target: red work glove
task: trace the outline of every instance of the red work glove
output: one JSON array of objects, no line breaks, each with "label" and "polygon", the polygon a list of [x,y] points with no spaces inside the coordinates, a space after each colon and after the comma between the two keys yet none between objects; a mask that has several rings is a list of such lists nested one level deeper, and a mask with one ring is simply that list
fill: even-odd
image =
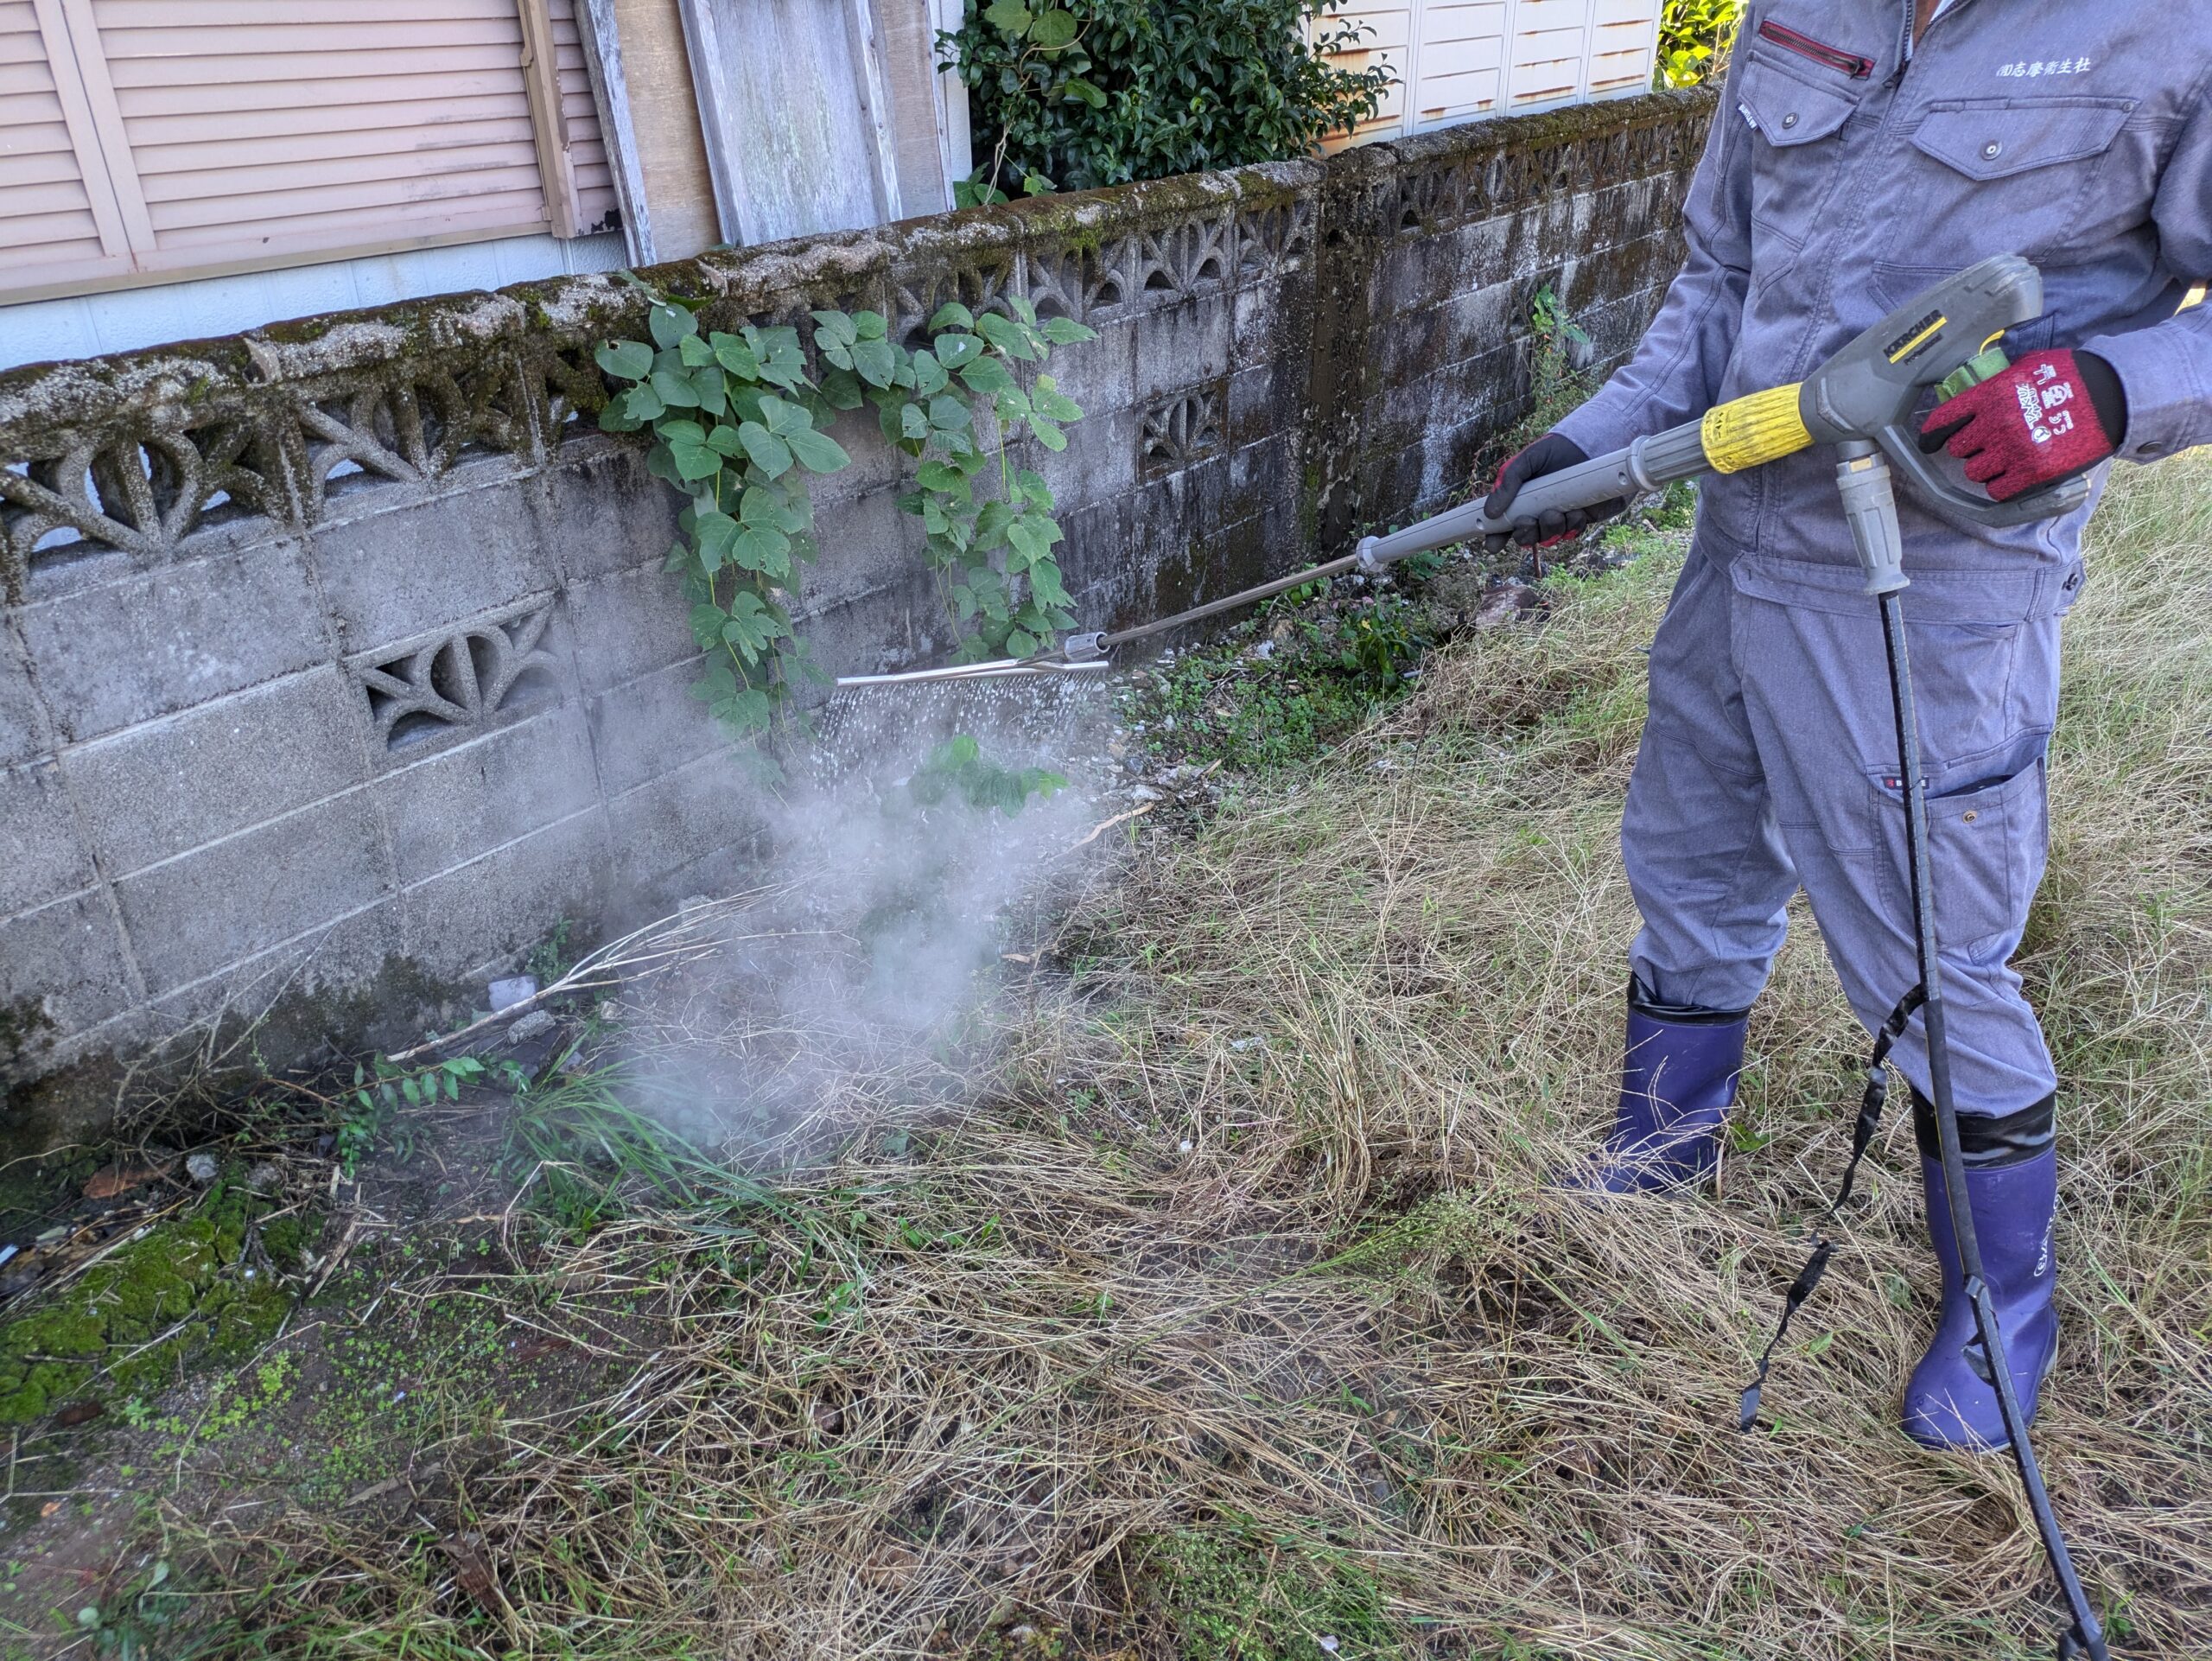
[{"label": "red work glove", "polygon": [[1966,477],[1986,487],[1992,498],[2000,502],[2085,471],[2114,453],[2126,429],[2126,398],[2117,374],[2104,360],[2090,353],[2059,349],[2033,353],[1999,373],[1937,405],[1923,424],[1920,444],[1924,454],[1943,448],[1963,461]]},{"label": "red work glove", "polygon": [[[1556,433],[1548,433],[1506,461],[1500,468],[1483,511],[1492,519],[1505,519],[1521,487],[1532,480],[1578,464],[1589,458],[1580,446]],[[1511,542],[1523,548],[1548,546],[1625,511],[1627,499],[1618,499],[1582,508],[1552,511],[1514,521],[1510,532],[1494,533],[1485,538],[1485,551],[1495,554]]]}]

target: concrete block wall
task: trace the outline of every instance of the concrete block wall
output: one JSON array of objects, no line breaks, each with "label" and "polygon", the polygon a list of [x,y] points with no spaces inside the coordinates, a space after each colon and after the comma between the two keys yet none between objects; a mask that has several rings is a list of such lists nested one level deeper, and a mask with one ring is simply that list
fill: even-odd
[{"label": "concrete block wall", "polygon": [[[630,442],[598,433],[597,342],[643,332],[643,301],[618,280],[585,275],[0,375],[0,1079],[11,1092],[0,1141],[95,1113],[118,1067],[163,1044],[263,1015],[263,1060],[405,1033],[429,1007],[506,966],[563,918],[603,927],[742,876],[754,834],[743,780],[689,689],[696,659],[678,584],[659,570],[679,505]],[[706,302],[709,326],[804,320],[812,307],[874,307],[909,336],[947,299],[982,309],[1017,294],[1099,331],[1052,365],[1085,412],[1065,453],[1023,455],[1053,483],[1068,538],[1062,562],[1084,627],[1123,625],[1281,571],[1446,496],[1486,439],[1526,406],[1530,296],[1549,282],[1610,358],[1631,346],[1680,259],[1677,208],[1712,106],[1702,95],[1665,94],[1446,130],[1336,156],[971,212],[654,267],[649,283]],[[856,464],[815,485],[823,556],[797,607],[823,662],[839,671],[929,661],[953,638],[924,570],[918,523],[895,509],[907,467],[864,419],[839,430]]]}]

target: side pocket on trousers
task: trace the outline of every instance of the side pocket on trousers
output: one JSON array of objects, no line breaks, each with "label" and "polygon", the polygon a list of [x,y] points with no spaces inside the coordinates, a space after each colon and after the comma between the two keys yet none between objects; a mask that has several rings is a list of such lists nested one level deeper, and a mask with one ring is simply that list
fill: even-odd
[{"label": "side pocket on trousers", "polygon": [[[2044,758],[2038,754],[2012,775],[1928,799],[1929,853],[1938,936],[1943,950],[1980,963],[2003,962],[2017,949],[2033,895],[2042,876],[2047,840]],[[1910,929],[1910,879],[1906,854],[1904,809],[1900,782],[1892,773],[1872,775],[1869,786],[1882,853],[1880,865],[1885,901],[1901,926]]]}]

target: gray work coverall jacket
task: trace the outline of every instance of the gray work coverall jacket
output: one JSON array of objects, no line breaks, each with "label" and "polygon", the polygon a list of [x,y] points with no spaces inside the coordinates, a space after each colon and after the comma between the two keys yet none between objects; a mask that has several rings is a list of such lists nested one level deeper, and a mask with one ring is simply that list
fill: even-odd
[{"label": "gray work coverall jacket", "polygon": [[[1910,44],[1911,0],[1757,0],[1747,9],[1709,139],[1684,207],[1688,260],[1632,360],[1557,430],[1594,455],[1758,389],[1790,382],[1929,283],[1996,251],[2024,253],[2044,273],[2047,315],[2005,338],[2013,356],[2049,345],[2088,348],[2112,363],[2128,398],[2121,457],[2145,462],[2212,439],[2212,304],[2178,310],[2187,290],[2212,273],[2212,0],[1955,0]],[[1624,818],[1624,857],[1643,920],[1630,964],[1662,1001],[1730,1009],[1754,1001],[1783,939],[1787,900],[1802,884],[1853,1009],[1872,1028],[1915,981],[1895,742],[1877,614],[1860,586],[1827,453],[1818,449],[1706,485],[1693,549],[1651,652],[1649,715]],[[1933,854],[1957,1102],[1961,1112],[2007,1115],[2046,1098],[2056,1079],[2038,1026],[2010,968],[2046,853],[2044,754],[2056,711],[2059,619],[2080,588],[2082,512],[2001,531],[1946,520],[1899,487],[1909,631],[1928,767]],[[1896,1057],[1918,1090],[1929,1086],[1917,1021]]]}]

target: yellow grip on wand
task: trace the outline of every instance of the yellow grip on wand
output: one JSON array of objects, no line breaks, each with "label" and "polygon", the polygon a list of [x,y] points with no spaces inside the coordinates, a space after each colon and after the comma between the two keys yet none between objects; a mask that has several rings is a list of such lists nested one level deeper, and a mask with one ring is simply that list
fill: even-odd
[{"label": "yellow grip on wand", "polygon": [[1800,385],[1793,384],[1745,396],[1709,410],[1701,419],[1700,435],[1706,459],[1713,470],[1725,474],[1734,473],[1785,456],[1808,447],[1813,440],[1799,411]]}]

